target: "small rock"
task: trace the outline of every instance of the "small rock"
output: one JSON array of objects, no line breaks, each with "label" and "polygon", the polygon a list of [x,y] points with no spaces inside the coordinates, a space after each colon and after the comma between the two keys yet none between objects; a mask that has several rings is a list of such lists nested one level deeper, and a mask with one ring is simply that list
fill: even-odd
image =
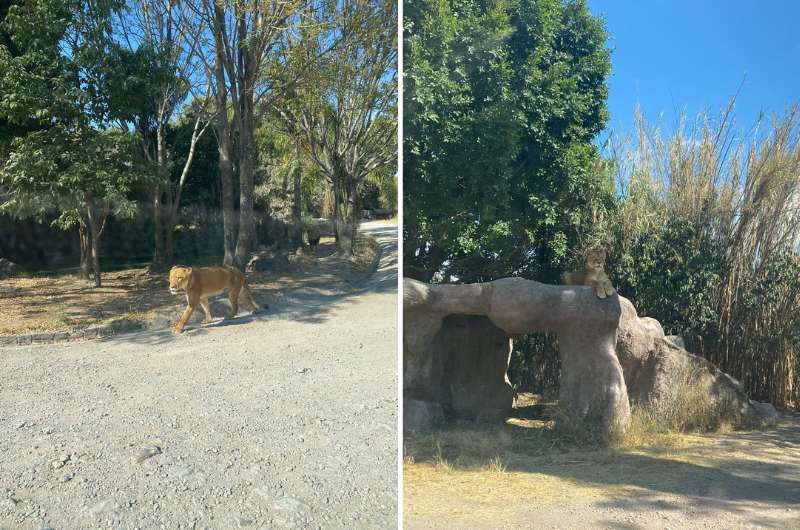
[{"label": "small rock", "polygon": [[155,445],[146,445],[141,449],[136,458],[136,462],[140,463],[154,456],[161,454],[162,452],[160,447]]},{"label": "small rock", "polygon": [[108,498],[100,501],[88,510],[92,515],[98,515],[104,513],[113,512],[119,508],[119,504],[112,498]]},{"label": "small rock", "polygon": [[235,517],[234,520],[234,524],[235,522],[237,528],[244,528],[252,525],[254,523],[250,520],[242,517]]},{"label": "small rock", "polygon": [[20,267],[16,263],[12,262],[6,258],[0,258],[0,278],[7,278],[12,277],[16,275],[20,272]]},{"label": "small rock", "polygon": [[68,473],[61,477],[60,482],[64,483],[68,482],[74,478],[74,474]]},{"label": "small rock", "polygon": [[297,499],[290,497],[282,497],[276,501],[273,505],[275,509],[283,511],[297,513],[306,511],[309,507]]},{"label": "small rock", "polygon": [[55,469],[59,469],[63,467],[67,463],[59,460],[56,460],[51,463],[52,468]]},{"label": "small rock", "polygon": [[309,368],[303,368],[299,370],[298,369],[298,373],[303,374],[308,373],[312,370]]}]

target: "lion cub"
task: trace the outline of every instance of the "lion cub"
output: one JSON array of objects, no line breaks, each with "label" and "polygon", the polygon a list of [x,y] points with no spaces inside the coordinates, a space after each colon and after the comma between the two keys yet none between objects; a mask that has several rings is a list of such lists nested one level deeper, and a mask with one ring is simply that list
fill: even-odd
[{"label": "lion cub", "polygon": [[238,303],[240,298],[250,306],[255,313],[269,306],[260,307],[253,299],[250,293],[245,275],[237,269],[225,266],[217,267],[199,267],[173,266],[169,274],[169,289],[172,294],[178,294],[182,291],[186,291],[187,306],[174,328],[174,333],[181,333],[188,320],[199,304],[205,313],[204,323],[211,321],[212,317],[208,303],[208,298],[226,291],[231,305],[231,312],[229,318],[234,318],[238,311]]},{"label": "lion cub", "polygon": [[604,271],[605,251],[598,249],[587,249],[585,253],[586,263],[584,271],[576,272],[567,272],[562,275],[562,280],[565,285],[586,285],[594,288],[598,297],[602,299],[614,294],[615,290],[610,280]]}]

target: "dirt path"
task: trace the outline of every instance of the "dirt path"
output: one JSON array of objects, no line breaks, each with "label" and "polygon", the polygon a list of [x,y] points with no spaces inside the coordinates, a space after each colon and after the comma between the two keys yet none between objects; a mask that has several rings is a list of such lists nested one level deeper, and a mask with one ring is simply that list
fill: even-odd
[{"label": "dirt path", "polygon": [[800,415],[784,416],[776,427],[761,432],[735,432],[723,435],[687,437],[680,448],[654,450],[553,454],[548,456],[530,457],[513,453],[499,454],[498,461],[481,468],[457,466],[435,461],[405,463],[405,529],[453,528],[630,529],[724,529],[755,528],[800,529]]},{"label": "dirt path", "polygon": [[103,341],[0,349],[0,528],[140,528],[337,527],[388,528],[396,522],[396,415],[397,399],[396,338],[397,227],[369,223],[364,227],[378,238],[383,252],[380,268],[370,279],[346,292],[310,285],[275,296],[267,313],[197,327],[178,337],[166,332],[147,332]]}]

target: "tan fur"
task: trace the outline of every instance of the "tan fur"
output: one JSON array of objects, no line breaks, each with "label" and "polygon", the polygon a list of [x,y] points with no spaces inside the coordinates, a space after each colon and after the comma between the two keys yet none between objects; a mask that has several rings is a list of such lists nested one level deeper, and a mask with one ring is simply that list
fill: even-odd
[{"label": "tan fur", "polygon": [[604,271],[605,251],[590,249],[585,252],[586,264],[584,271],[576,272],[567,272],[562,275],[562,280],[565,285],[586,285],[594,288],[598,297],[602,299],[614,294],[615,290],[610,280]]},{"label": "tan fur", "polygon": [[230,267],[197,267],[175,266],[169,272],[169,289],[172,294],[178,294],[182,291],[186,291],[187,306],[175,326],[174,333],[181,333],[188,320],[198,305],[203,309],[205,316],[203,323],[211,321],[212,317],[208,303],[208,298],[227,290],[231,306],[231,312],[228,318],[234,318],[238,311],[238,301],[241,294],[246,304],[250,306],[256,312],[262,309],[253,299],[248,288],[245,275],[237,269]]}]

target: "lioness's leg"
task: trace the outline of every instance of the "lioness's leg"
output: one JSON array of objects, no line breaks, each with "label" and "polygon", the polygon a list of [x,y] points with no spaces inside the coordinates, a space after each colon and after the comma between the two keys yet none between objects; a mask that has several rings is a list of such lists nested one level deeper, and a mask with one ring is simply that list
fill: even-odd
[{"label": "lioness's leg", "polygon": [[184,327],[188,321],[194,311],[196,304],[192,304],[190,303],[184,311],[175,326],[174,331],[176,333],[181,333]]},{"label": "lioness's leg", "polygon": [[205,319],[204,317],[203,323],[207,323],[211,321],[212,320],[212,316],[208,302],[208,298],[204,299],[203,299],[199,302],[205,314]]},{"label": "lioness's leg", "polygon": [[592,284],[595,289],[598,298],[602,299],[606,298],[606,293],[602,283],[600,282],[596,282]]},{"label": "lioness's leg", "polygon": [[614,294],[615,294],[615,290],[612,283],[611,284],[610,280],[606,280],[604,283],[604,290],[606,295],[610,296]]},{"label": "lioness's leg", "polygon": [[236,287],[231,287],[228,292],[231,308],[231,312],[228,318],[234,319],[238,312],[238,300],[241,288],[241,286]]}]

